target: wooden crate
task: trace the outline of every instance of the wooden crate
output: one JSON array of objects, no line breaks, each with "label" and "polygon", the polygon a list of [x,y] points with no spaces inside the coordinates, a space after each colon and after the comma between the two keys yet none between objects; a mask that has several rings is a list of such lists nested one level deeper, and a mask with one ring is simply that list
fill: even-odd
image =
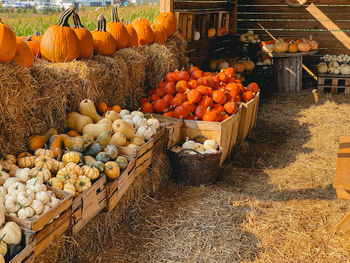
[{"label": "wooden crate", "polygon": [[136,176],[135,171],[135,159],[131,157],[127,156],[125,156],[128,160],[129,162],[127,167],[123,170],[118,178],[111,182],[107,182],[106,185],[106,194],[107,204],[106,209],[108,212],[112,211],[117,204],[125,193],[129,187],[133,182]]},{"label": "wooden crate", "polygon": [[[216,32],[217,30],[217,36],[223,36],[228,34],[229,32],[229,26],[230,20],[229,22],[230,13],[227,11],[221,11],[219,12],[218,13],[218,18],[217,27]],[[228,32],[221,34],[221,29],[222,27],[226,27]]]},{"label": "wooden crate", "polygon": [[70,228],[71,234],[76,234],[94,217],[103,209],[105,208],[107,203],[106,198],[106,190],[105,186],[106,182],[106,176],[103,174],[90,188],[81,194],[73,200],[72,205],[72,212]]},{"label": "wooden crate", "polygon": [[6,221],[12,221],[25,228],[32,230],[36,232],[42,229],[53,220],[71,207],[72,203],[73,196],[72,195],[65,192],[64,191],[53,188],[48,187],[50,190],[54,192],[57,198],[61,199],[61,200],[55,207],[51,208],[48,212],[36,219],[24,219],[12,216],[6,215]]},{"label": "wooden crate", "polygon": [[175,12],[175,16],[177,23],[177,28],[183,35],[186,40],[187,41],[191,41],[193,37],[194,23],[193,25],[194,14],[191,12]]},{"label": "wooden crate", "polygon": [[319,74],[318,77],[318,92],[323,93],[341,94],[340,93],[346,94],[350,94],[350,75],[345,75],[325,74]]},{"label": "wooden crate", "polygon": [[240,120],[239,131],[238,137],[240,142],[244,141],[249,135],[251,131],[255,126],[258,112],[258,108],[260,96],[260,91],[256,94],[255,98],[247,103],[238,103],[243,106],[242,107],[242,111]]},{"label": "wooden crate", "polygon": [[338,155],[335,174],[334,180],[334,184],[333,185],[336,190],[338,198],[350,200],[350,136],[345,136],[340,138],[339,145]]},{"label": "wooden crate", "polygon": [[215,140],[219,145],[223,147],[223,151],[220,163],[221,166],[225,160],[231,156],[232,151],[236,144],[238,135],[242,106],[240,106],[237,113],[229,118],[221,122],[211,122],[188,120],[184,120],[182,128],[182,140],[186,140],[186,137],[191,138],[198,136],[203,136],[207,138]]},{"label": "wooden crate", "polygon": [[151,116],[152,116],[160,121],[161,125],[162,128],[163,126],[166,130],[165,132],[165,136],[167,143],[167,149],[169,149],[178,143],[181,139],[181,129],[183,122],[183,120],[175,118],[163,116],[164,115],[151,114],[153,115],[146,115],[146,117]]},{"label": "wooden crate", "polygon": [[35,245],[33,231],[22,228],[22,239],[21,243],[25,246],[22,250],[22,251],[9,261],[6,260],[6,262],[13,263],[18,263],[25,262],[27,263],[34,262],[29,259],[33,252]]}]

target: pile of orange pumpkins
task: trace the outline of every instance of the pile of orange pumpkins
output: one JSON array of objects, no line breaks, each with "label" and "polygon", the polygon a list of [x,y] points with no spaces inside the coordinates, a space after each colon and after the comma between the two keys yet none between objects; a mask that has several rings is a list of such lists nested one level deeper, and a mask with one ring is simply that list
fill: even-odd
[{"label": "pile of orange pumpkins", "polygon": [[[112,17],[111,22],[106,23],[106,19],[101,15],[98,18],[98,25],[96,30],[91,32],[82,25],[80,19],[73,5],[62,13],[57,24],[50,26],[42,36],[17,37],[11,28],[0,20],[0,63],[6,63],[15,60],[18,64],[29,68],[33,66],[34,62],[34,57],[41,57],[54,63],[71,61],[75,59],[84,58],[91,58],[93,54],[107,56],[112,55],[116,50],[129,47],[134,47],[154,43],[163,44],[167,39],[171,35],[176,31],[176,20],[174,15],[170,12],[160,13],[154,20],[152,24],[145,19],[139,17],[133,20],[131,24],[125,25],[119,20],[117,6],[112,7]],[[68,22],[71,16],[74,24],[72,29]]]},{"label": "pile of orange pumpkins", "polygon": [[141,111],[149,113],[157,113],[165,116],[191,120],[199,120],[215,122],[221,122],[237,112],[238,108],[237,102],[248,102],[253,99],[259,90],[259,86],[255,83],[251,83],[246,87],[243,86],[240,80],[234,78],[235,72],[233,68],[228,68],[224,69],[216,75],[209,72],[204,72],[197,67],[191,66],[187,71],[183,69],[179,71],[177,70],[166,75],[165,80],[160,82],[155,89],[148,90],[149,98],[143,97],[140,102]]}]

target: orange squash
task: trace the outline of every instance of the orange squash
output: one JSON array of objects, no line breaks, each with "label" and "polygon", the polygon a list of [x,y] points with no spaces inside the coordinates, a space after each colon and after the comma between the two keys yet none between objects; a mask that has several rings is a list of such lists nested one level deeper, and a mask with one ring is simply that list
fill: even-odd
[{"label": "orange squash", "polygon": [[32,51],[34,56],[38,58],[42,57],[41,56],[40,49],[40,41],[37,40],[32,37],[34,36],[30,36],[25,39],[25,40],[28,45]]},{"label": "orange squash", "polygon": [[113,180],[119,177],[120,173],[120,169],[118,164],[115,162],[110,161],[110,162],[105,163],[104,173],[105,173],[108,178],[109,179]]}]

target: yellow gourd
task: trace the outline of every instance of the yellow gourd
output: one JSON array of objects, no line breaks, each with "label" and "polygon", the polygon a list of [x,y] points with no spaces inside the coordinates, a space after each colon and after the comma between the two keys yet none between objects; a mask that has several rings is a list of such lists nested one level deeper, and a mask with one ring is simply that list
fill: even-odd
[{"label": "yellow gourd", "polygon": [[90,100],[86,99],[80,102],[79,109],[80,113],[91,118],[95,123],[101,120],[102,119],[100,115],[98,115],[98,114],[95,107],[93,102]]},{"label": "yellow gourd", "polygon": [[70,112],[67,117],[67,127],[74,130],[79,131],[77,132],[82,133],[84,126],[86,126],[88,124],[92,124],[93,122],[91,118],[87,116],[80,114],[76,112]]},{"label": "yellow gourd", "polygon": [[125,144],[127,140],[126,135],[120,132],[115,132],[109,141],[108,144],[111,144],[117,146],[121,146]]},{"label": "yellow gourd", "polygon": [[101,120],[96,123],[98,124],[107,124],[112,125],[113,122],[109,119],[108,118],[105,118],[101,119]]},{"label": "yellow gourd", "polygon": [[83,134],[86,134],[94,137],[95,139],[99,137],[98,136],[104,132],[112,131],[112,129],[111,125],[107,124],[89,124],[85,126],[83,130]]},{"label": "yellow gourd", "polygon": [[113,122],[118,119],[120,119],[120,115],[115,111],[111,110],[113,111],[107,111],[105,117],[106,118],[110,119],[112,122]]},{"label": "yellow gourd", "polygon": [[126,121],[120,119],[115,121],[114,120],[112,127],[114,132],[120,132],[126,135],[127,139],[131,139],[133,138],[135,134],[135,130],[133,126],[126,122]]}]

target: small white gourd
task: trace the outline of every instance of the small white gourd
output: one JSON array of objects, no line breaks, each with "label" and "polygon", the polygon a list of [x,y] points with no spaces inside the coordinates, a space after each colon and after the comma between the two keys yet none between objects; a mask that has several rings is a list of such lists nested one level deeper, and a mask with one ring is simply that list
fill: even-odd
[{"label": "small white gourd", "polygon": [[47,203],[48,206],[52,208],[53,207],[60,202],[60,199],[59,199],[55,197],[51,197],[51,201]]},{"label": "small white gourd", "polygon": [[209,140],[206,140],[203,144],[205,149],[211,149],[216,150],[218,147],[218,145],[215,140],[207,139]]},{"label": "small white gourd", "polygon": [[158,119],[152,117],[151,119],[148,119],[147,124],[149,126],[155,129],[155,130],[159,130],[160,126],[160,123]]},{"label": "small white gourd", "polygon": [[24,207],[20,209],[17,213],[18,217],[21,218],[28,218],[32,217],[35,213],[33,209],[30,207]]},{"label": "small white gourd", "polygon": [[324,62],[322,62],[318,64],[318,72],[321,73],[327,73],[328,71],[328,67],[326,63]]},{"label": "small white gourd", "polygon": [[335,68],[333,72],[335,74],[340,74],[340,69],[339,68]]},{"label": "small white gourd", "polygon": [[0,212],[0,225],[2,225],[5,221],[5,213],[2,209]]},{"label": "small white gourd", "polygon": [[26,190],[26,194],[33,200],[35,199],[35,192],[32,190],[27,188]]},{"label": "small white gourd", "polygon": [[31,203],[31,208],[34,210],[35,214],[40,215],[43,211],[44,207],[43,203],[39,200],[35,200],[37,199],[33,200],[32,205]]},{"label": "small white gourd", "polygon": [[206,149],[204,153],[207,154],[217,153],[217,151],[212,149]]},{"label": "small white gourd", "polygon": [[40,191],[42,192],[37,192],[36,195],[36,200],[40,200],[43,204],[47,204],[50,200],[50,196],[48,195],[46,191]]},{"label": "small white gourd", "polygon": [[28,180],[26,184],[27,186],[32,185],[43,184],[43,179],[40,177],[36,177],[38,178],[33,178]]},{"label": "small white gourd", "polygon": [[152,136],[156,134],[156,130],[154,128],[147,126],[142,126],[138,128],[137,133],[138,134],[143,135],[146,140],[150,140]]},{"label": "small white gourd", "polygon": [[142,118],[144,117],[144,113],[140,111],[132,111],[130,115],[133,117],[136,115],[137,115]]},{"label": "small white gourd", "polygon": [[[4,185],[8,178],[9,180],[10,176],[8,173],[7,173],[3,171],[0,171],[0,185]],[[6,188],[8,188],[7,186]]]},{"label": "small white gourd", "polygon": [[[5,262],[3,257],[6,255],[7,251],[7,245],[2,239],[0,242],[0,255],[1,255],[0,259],[0,263],[3,262]],[[1,258],[2,256],[2,260]]]},{"label": "small white gourd", "polygon": [[14,184],[10,185],[10,187],[8,189],[8,193],[10,193],[10,194],[15,191],[24,191],[26,190],[26,186],[23,184],[19,182],[15,182]]},{"label": "small white gourd", "polygon": [[338,68],[339,67],[339,63],[335,61],[333,61],[329,63],[328,67]]},{"label": "small white gourd", "polygon": [[50,209],[50,207],[46,205],[44,205],[42,213],[43,214],[47,213]]},{"label": "small white gourd", "polygon": [[196,150],[200,152],[204,152],[206,150],[203,145],[204,144],[199,143],[195,144],[197,145]]},{"label": "small white gourd", "polygon": [[119,115],[124,119],[124,116],[129,115],[130,115],[130,114],[129,110],[124,109],[120,111]]},{"label": "small white gourd", "polygon": [[33,200],[26,192],[22,191],[17,195],[17,201],[20,205],[26,207],[31,205],[29,204],[31,204]]},{"label": "small white gourd", "polygon": [[0,195],[1,197],[5,197],[7,193],[7,189],[2,186],[0,186]]},{"label": "small white gourd", "polygon": [[133,123],[136,128],[143,126],[146,126],[147,124],[147,119],[143,117],[138,116],[140,115],[135,115],[132,120]]},{"label": "small white gourd", "polygon": [[341,67],[341,74],[346,75],[350,74],[350,66],[346,64],[342,64],[345,66]]},{"label": "small white gourd", "polygon": [[198,41],[200,38],[200,32],[196,31],[194,33],[194,37],[193,37],[195,41]]},{"label": "small white gourd", "polygon": [[17,201],[16,197],[15,197],[11,195],[6,195],[5,200],[5,204],[6,212],[14,212],[14,213],[18,211],[20,208],[20,206]]},{"label": "small white gourd", "polygon": [[195,142],[192,140],[187,140],[184,144],[183,142],[182,148],[185,149],[191,149],[195,150],[196,148],[196,142]]},{"label": "small white gourd", "polygon": [[3,241],[8,244],[12,244],[16,245],[20,243],[21,241],[22,235],[21,228],[14,222],[7,222],[4,227],[0,230],[0,236],[4,236]]}]

